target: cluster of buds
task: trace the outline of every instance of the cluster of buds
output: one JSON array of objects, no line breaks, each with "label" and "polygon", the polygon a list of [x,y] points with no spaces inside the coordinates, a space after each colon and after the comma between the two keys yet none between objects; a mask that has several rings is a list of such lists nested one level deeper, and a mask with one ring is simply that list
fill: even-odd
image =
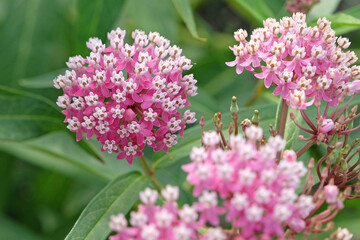
[{"label": "cluster of buds", "polygon": [[234,38],[240,43],[230,48],[237,59],[226,64],[229,66],[236,66],[236,73],[241,74],[244,68],[251,72],[259,79],[264,79],[264,84],[268,89],[273,83],[276,87],[273,94],[282,96],[289,106],[298,109],[305,109],[315,102],[326,101],[332,106],[338,105],[346,95],[353,95],[360,91],[360,66],[352,66],[358,59],[354,51],[345,51],[350,45],[349,39],[341,37],[336,37],[329,21],[324,18],[319,18],[315,27],[309,27],[306,23],[306,15],[302,13],[294,13],[292,17],[284,17],[278,22],[272,18],[268,18],[264,23],[264,28],[258,28],[253,31],[248,42],[247,38],[248,34],[246,30],[240,29],[234,33]]},{"label": "cluster of buds", "polygon": [[294,0],[290,1],[287,1],[286,3],[286,7],[287,11],[294,13],[299,12],[306,13],[310,10],[313,5],[320,2],[320,0]]},{"label": "cluster of buds", "polygon": [[85,132],[88,139],[95,133],[98,140],[103,144],[102,151],[119,152],[117,159],[126,159],[131,164],[134,156],[141,156],[143,148],[147,145],[157,151],[161,150],[168,151],[169,148],[177,143],[176,133],[182,134],[186,124],[195,123],[195,114],[187,110],[182,116],[178,110],[190,105],[187,96],[193,96],[197,94],[196,81],[192,74],[182,76],[183,70],[189,70],[192,66],[191,61],[185,57],[181,56],[182,50],[176,46],[170,46],[170,41],[160,35],[156,32],[152,32],[147,35],[142,31],[136,30],[132,33],[133,45],[124,44],[125,31],[118,28],[108,33],[109,47],[105,46],[99,38],[90,38],[86,45],[91,51],[90,56],[83,58],[79,56],[71,57],[67,63],[68,67],[72,69],[54,79],[55,87],[64,91],[63,95],[58,98],[57,105],[62,108],[70,131],[76,132],[78,142]]}]

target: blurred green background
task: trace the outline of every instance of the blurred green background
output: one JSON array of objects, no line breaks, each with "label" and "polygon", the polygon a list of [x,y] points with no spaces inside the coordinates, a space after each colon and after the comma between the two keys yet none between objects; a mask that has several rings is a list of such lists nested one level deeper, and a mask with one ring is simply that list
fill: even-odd
[{"label": "blurred green background", "polygon": [[[233,32],[240,28],[245,28],[249,32],[262,24],[262,20],[268,17],[280,18],[286,15],[285,0],[173,0],[0,0],[0,153],[0,240],[25,239],[64,239],[87,204],[109,181],[121,174],[139,168],[138,164],[129,167],[124,161],[115,160],[115,156],[100,152],[100,147],[95,140],[75,142],[75,136],[66,129],[60,109],[55,104],[57,97],[62,92],[52,87],[52,81],[55,76],[64,72],[66,62],[70,56],[79,55],[86,56],[90,53],[84,44],[89,37],[98,37],[107,43],[106,33],[117,27],[125,29],[128,35],[137,28],[146,31],[157,31],[177,45],[183,48],[183,54],[194,62],[194,67],[190,71],[198,81],[199,94],[192,99],[191,109],[207,119],[211,119],[215,111],[228,112],[231,96],[237,96],[240,107],[245,107],[243,118],[251,118],[251,111],[256,108],[263,109],[264,113],[261,117],[269,123],[274,121],[276,104],[279,100],[268,91],[263,91],[257,96],[253,95],[257,81],[246,71],[240,76],[235,74],[235,69],[226,66],[225,61],[232,61],[234,57],[228,46],[234,45]],[[360,56],[360,4],[358,0],[324,0],[310,11],[308,22],[312,23],[318,16],[329,16],[337,33],[349,37],[352,42],[351,48]],[[359,239],[360,233],[360,200],[346,201],[346,207],[335,219],[336,226],[348,227]],[[177,170],[186,159],[183,155],[184,160],[162,169],[157,174],[162,183],[182,184],[185,174]],[[181,201],[188,202],[191,196],[184,194]],[[316,147],[311,150],[315,153],[320,150]],[[100,160],[105,161],[106,165],[101,164]]]}]

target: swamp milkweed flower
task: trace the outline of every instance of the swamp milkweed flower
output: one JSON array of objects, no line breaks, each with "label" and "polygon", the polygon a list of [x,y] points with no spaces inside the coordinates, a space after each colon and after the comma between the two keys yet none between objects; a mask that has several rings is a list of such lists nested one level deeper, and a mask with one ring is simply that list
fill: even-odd
[{"label": "swamp milkweed flower", "polygon": [[350,45],[349,39],[335,36],[335,32],[331,27],[331,23],[325,18],[318,18],[317,26],[309,27],[306,23],[306,15],[302,13],[294,13],[292,17],[283,17],[278,23],[274,18],[269,18],[263,22],[264,27],[255,29],[252,33],[249,40],[247,40],[248,34],[246,30],[240,29],[234,33],[234,39],[240,43],[230,48],[236,57],[234,61],[226,63],[229,67],[236,66],[236,71],[239,75],[245,69],[253,73],[256,78],[263,79],[266,89],[275,84],[274,95],[280,95],[287,103],[291,107],[298,109],[305,109],[315,102],[326,101],[331,106],[338,105],[346,95],[353,95],[360,92],[360,67],[353,65],[358,59],[354,51],[345,51]]},{"label": "swamp milkweed flower", "polygon": [[131,45],[124,43],[125,31],[118,28],[108,33],[109,47],[105,46],[99,38],[90,38],[86,45],[91,51],[89,56],[85,58],[80,56],[70,57],[67,66],[72,69],[54,79],[54,86],[64,91],[63,95],[58,97],[57,105],[62,108],[69,130],[77,133],[78,142],[85,132],[88,140],[94,133],[102,144],[102,151],[119,152],[117,159],[126,159],[131,164],[134,158],[143,155],[142,151],[146,144],[156,151],[163,150],[167,152],[169,148],[177,143],[176,132],[182,136],[185,126],[196,121],[194,113],[187,110],[182,115],[178,110],[190,105],[187,97],[197,95],[196,81],[192,74],[183,76],[182,72],[192,67],[191,60],[181,55],[182,49],[176,46],[170,46],[170,41],[155,32],[151,32],[147,35],[142,31],[136,30],[131,34],[135,42]]}]

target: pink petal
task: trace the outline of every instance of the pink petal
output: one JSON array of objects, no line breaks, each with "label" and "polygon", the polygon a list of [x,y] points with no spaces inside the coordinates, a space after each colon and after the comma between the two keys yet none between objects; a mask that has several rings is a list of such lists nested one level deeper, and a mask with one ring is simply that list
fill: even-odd
[{"label": "pink petal", "polygon": [[143,100],[140,96],[135,93],[134,94],[133,92],[132,97],[134,101],[139,103],[143,102]]},{"label": "pink petal", "polygon": [[168,129],[167,126],[162,126],[164,127],[160,127],[156,132],[155,135],[156,137],[163,136],[166,132],[167,134]]},{"label": "pink petal", "polygon": [[236,58],[235,60],[230,62],[226,62],[225,64],[230,67],[233,67],[238,64],[236,63],[238,62]]}]

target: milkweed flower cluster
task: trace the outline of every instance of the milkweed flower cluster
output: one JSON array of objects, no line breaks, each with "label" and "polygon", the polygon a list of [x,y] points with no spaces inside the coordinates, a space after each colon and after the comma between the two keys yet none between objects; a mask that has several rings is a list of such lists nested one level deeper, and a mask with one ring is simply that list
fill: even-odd
[{"label": "milkweed flower cluster", "polygon": [[[159,197],[157,191],[148,188],[139,193],[142,204],[138,206],[138,211],[131,212],[130,217],[130,226],[128,226],[127,220],[123,214],[116,215],[111,217],[110,228],[117,233],[109,238],[109,240],[133,240],[137,239],[142,240],[153,240],[157,239],[178,240],[198,239],[198,235],[197,230],[204,225],[202,225],[197,222],[198,214],[194,207],[185,204],[180,210],[176,202],[179,195],[179,188],[168,185],[162,191],[162,196],[165,201],[163,206],[154,205]],[[220,231],[220,235],[225,235]],[[222,238],[215,238],[220,240]]]},{"label": "milkweed flower cluster", "polygon": [[[263,134],[263,130],[253,124],[249,124],[244,131],[245,136],[231,134],[227,143],[221,138],[217,132],[204,132],[202,139],[202,147],[194,147],[190,155],[191,163],[183,166],[184,171],[188,173],[187,179],[194,187],[193,195],[198,199],[190,206],[186,204],[180,209],[176,202],[179,195],[179,189],[168,185],[160,192],[165,203],[161,206],[156,205],[158,194],[155,190],[147,189],[140,193],[141,203],[137,211],[130,214],[130,227],[123,214],[111,217],[110,228],[115,231],[116,235],[111,236],[109,240],[142,239],[140,240],[171,239],[177,240],[188,239],[215,240],[236,239],[240,240],[251,239],[271,239],[275,237],[282,239],[294,239],[296,233],[305,232],[305,234],[324,232],[329,231],[333,226],[332,220],[343,206],[343,200],[349,196],[349,188],[343,192],[334,184],[334,178],[327,182],[328,168],[323,169],[321,182],[314,191],[314,178],[311,172],[315,162],[311,158],[307,170],[302,162],[297,161],[296,153],[291,150],[283,151],[281,159],[277,159],[278,153],[282,151],[286,143],[278,136],[273,135],[266,140]],[[302,192],[297,194],[301,179],[307,172],[307,176]],[[223,228],[222,216],[231,225],[232,229]],[[285,229],[291,232],[285,236]]]},{"label": "milkweed flower cluster", "polygon": [[323,100],[334,106],[340,102],[345,95],[352,95],[360,91],[360,67],[353,65],[358,59],[354,51],[345,51],[350,45],[349,39],[335,36],[335,31],[331,28],[331,24],[326,18],[318,18],[317,26],[309,27],[306,23],[306,15],[302,13],[294,13],[292,17],[284,17],[278,22],[271,17],[264,21],[264,27],[255,29],[252,33],[249,40],[247,40],[248,34],[246,30],[240,29],[234,33],[234,38],[240,43],[230,48],[237,59],[226,64],[229,66],[236,66],[236,73],[241,74],[244,68],[253,73],[258,79],[264,79],[265,86],[269,88],[272,84],[276,86],[273,95],[279,95],[286,100],[289,106],[298,109],[305,109],[314,103]]},{"label": "milkweed flower cluster", "polygon": [[[200,212],[200,221],[209,223],[215,226],[219,224],[219,215],[226,213],[226,220],[231,223],[233,227],[241,229],[241,234],[246,239],[263,233],[263,237],[284,236],[283,227],[286,223],[293,231],[300,232],[305,228],[305,219],[315,207],[312,197],[304,194],[299,197],[295,192],[299,186],[300,180],[307,172],[302,162],[296,161],[296,153],[291,150],[284,151],[280,163],[275,162],[277,153],[283,150],[285,143],[279,136],[269,138],[267,143],[259,147],[257,142],[263,138],[262,129],[252,125],[245,130],[247,140],[240,135],[231,135],[227,146],[227,150],[223,150],[220,146],[220,137],[214,132],[205,132],[203,139],[203,147],[194,147],[190,156],[192,162],[182,167],[188,174],[187,180],[194,185],[194,195],[199,196],[199,202],[195,205]],[[219,207],[218,196],[223,200],[223,206]]]},{"label": "milkweed flower cluster", "polygon": [[178,110],[190,105],[187,97],[197,95],[196,81],[192,74],[183,76],[182,72],[192,67],[191,60],[181,55],[182,49],[176,46],[170,46],[170,41],[153,31],[147,35],[142,31],[136,30],[131,34],[135,42],[131,45],[124,43],[125,31],[118,28],[108,33],[109,47],[105,46],[99,38],[90,38],[86,45],[92,51],[86,59],[80,56],[71,57],[67,63],[68,67],[72,69],[54,79],[55,87],[64,91],[64,95],[59,97],[57,103],[63,110],[69,131],[76,132],[78,142],[85,132],[88,139],[95,133],[99,142],[103,144],[102,151],[115,152],[121,151],[117,158],[126,160],[131,164],[134,156],[140,156],[145,145],[150,147],[157,151],[161,150],[168,151],[169,148],[177,143],[176,133],[182,134],[186,124],[195,123],[195,114],[188,110],[182,115]]}]

